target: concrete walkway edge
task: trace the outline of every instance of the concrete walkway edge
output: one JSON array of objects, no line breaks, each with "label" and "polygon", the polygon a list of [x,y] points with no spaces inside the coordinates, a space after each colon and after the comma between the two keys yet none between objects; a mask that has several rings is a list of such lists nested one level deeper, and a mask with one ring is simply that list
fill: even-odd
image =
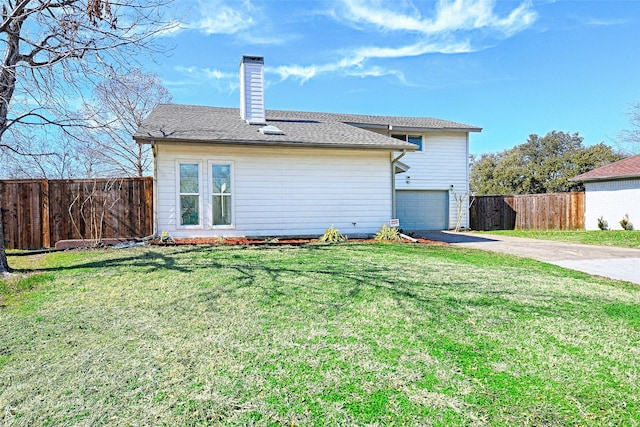
[{"label": "concrete walkway edge", "polygon": [[640,249],[610,247],[569,243],[545,240],[464,232],[458,233],[447,231],[418,231],[413,236],[449,243],[455,246],[484,250],[529,258],[594,275],[640,284]]}]

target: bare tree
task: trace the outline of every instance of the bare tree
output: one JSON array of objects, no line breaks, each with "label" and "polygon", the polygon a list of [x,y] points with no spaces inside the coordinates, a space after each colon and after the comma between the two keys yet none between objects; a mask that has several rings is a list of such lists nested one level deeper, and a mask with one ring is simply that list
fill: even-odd
[{"label": "bare tree", "polygon": [[618,138],[616,145],[619,150],[625,154],[629,155],[636,154],[640,154],[640,102],[631,106],[628,113],[630,118],[631,128],[622,131]]},{"label": "bare tree", "polygon": [[97,127],[93,129],[84,129],[84,139],[91,143],[96,156],[100,161],[104,176],[142,176],[150,172],[153,160],[150,147],[135,143],[132,137],[143,121],[158,104],[172,102],[172,97],[157,75],[143,72],[139,69],[132,69],[127,74],[119,75],[114,73],[98,84],[94,90],[92,102],[84,106],[85,114]]},{"label": "bare tree", "polygon": [[[159,51],[161,47],[155,44],[157,37],[174,28],[176,24],[163,17],[163,8],[173,0],[32,0],[3,0],[2,5],[0,27],[0,41],[2,45],[2,60],[0,71],[0,146],[12,148],[4,137],[10,128],[20,126],[44,127],[53,125],[65,131],[74,126],[88,126],[82,119],[70,113],[73,109],[70,105],[82,103],[84,89],[92,86],[114,70],[124,70],[135,64],[134,58],[142,51]],[[10,272],[5,251],[2,223],[2,214],[0,210],[0,274]]]},{"label": "bare tree", "polygon": [[35,130],[27,128],[13,127],[5,134],[4,139],[7,143],[0,150],[3,159],[0,179],[15,178],[32,178],[65,179],[76,177],[87,177],[86,160],[85,161],[82,141],[76,139],[54,127]]},{"label": "bare tree", "polygon": [[58,127],[37,130],[13,127],[9,131],[12,143],[0,148],[0,152],[5,160],[3,169],[0,173],[0,178],[53,178],[64,179],[76,177],[89,178],[102,177],[142,176],[150,172],[153,162],[150,146],[136,144],[132,137],[144,118],[159,104],[172,102],[172,97],[156,74],[146,73],[136,67],[126,74],[120,75],[113,73],[97,84],[93,91],[92,99],[84,103],[80,113],[87,121],[86,126],[61,131]]},{"label": "bare tree", "polygon": [[469,191],[462,193],[456,192],[452,186],[449,193],[453,195],[456,206],[456,224],[454,230],[456,232],[460,232],[462,228],[462,221],[466,212],[468,214],[471,203],[468,202],[469,198]]}]

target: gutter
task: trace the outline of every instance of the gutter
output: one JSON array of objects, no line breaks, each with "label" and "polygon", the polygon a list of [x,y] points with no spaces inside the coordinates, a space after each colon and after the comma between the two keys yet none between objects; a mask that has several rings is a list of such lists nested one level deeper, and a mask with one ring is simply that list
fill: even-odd
[{"label": "gutter", "polygon": [[378,129],[393,130],[397,132],[410,132],[423,133],[436,132],[434,133],[443,132],[447,133],[450,132],[481,132],[482,128],[470,126],[468,127],[449,127],[445,126],[441,127],[431,127],[409,126],[386,124],[360,123],[347,121],[342,123],[363,129]]},{"label": "gutter", "polygon": [[631,174],[629,175],[616,175],[606,176],[581,178],[579,177],[570,178],[567,180],[574,182],[586,182],[609,181],[617,180],[632,179],[636,179],[640,178],[640,174]]},{"label": "gutter", "polygon": [[402,150],[402,153],[398,157],[394,158],[392,153],[391,158],[392,156],[391,165],[391,179],[392,201],[392,218],[396,218],[396,196],[395,173],[395,166],[398,161],[406,155],[406,150]]},{"label": "gutter", "polygon": [[276,147],[294,147],[313,148],[336,149],[360,149],[401,151],[412,150],[414,144],[405,143],[391,144],[347,143],[321,143],[294,141],[262,140],[212,140],[190,139],[169,139],[165,138],[160,140],[152,138],[134,137],[135,141],[139,144],[147,144],[158,145],[162,143],[198,145],[216,145],[239,146]]}]

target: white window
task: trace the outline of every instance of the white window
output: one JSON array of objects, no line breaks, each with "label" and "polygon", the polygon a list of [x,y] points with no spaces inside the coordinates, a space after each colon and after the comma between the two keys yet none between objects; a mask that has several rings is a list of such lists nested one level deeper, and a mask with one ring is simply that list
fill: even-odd
[{"label": "white window", "polygon": [[178,225],[181,227],[196,227],[201,225],[201,209],[200,186],[200,163],[188,163],[178,162],[178,172],[177,176],[179,192],[178,201],[179,210],[178,215]]},{"label": "white window", "polygon": [[233,205],[234,202],[233,197],[233,164],[229,162],[209,162],[211,175],[212,215],[212,227],[227,226],[233,226],[233,216],[234,212]]},{"label": "white window", "polygon": [[422,135],[417,135],[397,134],[390,135],[394,138],[407,142],[414,144],[418,146],[418,149],[415,151],[423,151],[423,139]]}]

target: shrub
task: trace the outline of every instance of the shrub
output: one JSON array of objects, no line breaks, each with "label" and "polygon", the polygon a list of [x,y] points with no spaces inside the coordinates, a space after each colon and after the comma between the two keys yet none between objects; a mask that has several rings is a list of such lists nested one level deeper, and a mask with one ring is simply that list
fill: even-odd
[{"label": "shrub", "polygon": [[171,235],[166,231],[162,231],[160,238],[160,242],[165,243],[175,243],[175,242]]},{"label": "shrub", "polygon": [[602,230],[608,230],[609,228],[608,223],[602,216],[597,219],[597,224],[599,229]]},{"label": "shrub", "polygon": [[348,239],[346,235],[340,234],[338,229],[337,229],[332,226],[328,228],[322,236],[318,239],[320,242],[333,243],[344,242]]},{"label": "shrub", "polygon": [[375,234],[375,240],[382,241],[397,241],[402,240],[398,228],[393,227],[389,227],[386,223],[381,228],[379,232]]},{"label": "shrub", "polygon": [[633,230],[633,225],[631,221],[629,220],[629,216],[630,215],[626,214],[625,215],[621,221],[620,222],[621,227],[625,230]]}]

